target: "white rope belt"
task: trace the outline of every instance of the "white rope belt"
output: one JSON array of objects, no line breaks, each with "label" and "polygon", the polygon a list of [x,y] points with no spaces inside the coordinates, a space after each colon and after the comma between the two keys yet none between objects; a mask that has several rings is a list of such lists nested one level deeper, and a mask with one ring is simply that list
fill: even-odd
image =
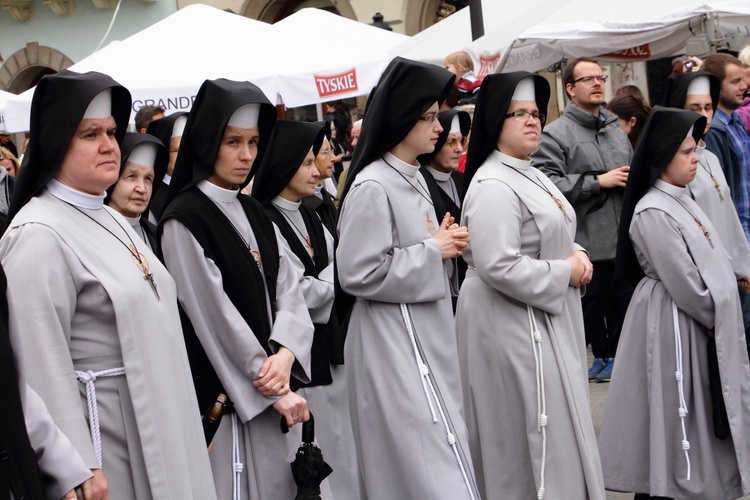
[{"label": "white rope belt", "polygon": [[98,378],[115,377],[125,375],[125,367],[119,367],[96,372],[90,370],[86,371],[75,370],[77,380],[85,385],[89,424],[92,441],[100,469],[102,466],[102,460],[101,437],[99,421],[98,406],[96,395],[95,382]]},{"label": "white rope belt", "polygon": [[679,404],[678,413],[681,424],[683,437],[681,445],[684,452],[687,464],[687,475],[686,479],[690,481],[691,473],[691,467],[689,455],[690,444],[687,438],[686,426],[685,422],[688,412],[685,400],[683,382],[683,370],[681,338],[681,333],[679,325],[678,310],[676,304],[672,300],[672,306],[674,329],[676,367],[675,375],[678,389]]},{"label": "white rope belt", "polygon": [[241,476],[244,470],[244,465],[241,460],[239,445],[239,438],[237,414],[235,412],[231,414],[232,428],[232,453],[233,475],[233,500],[241,500]]},{"label": "white rope belt", "polygon": [[401,314],[411,341],[416,361],[420,374],[423,388],[431,414],[433,423],[438,422],[434,406],[436,406],[439,413],[446,432],[448,443],[451,447],[460,469],[463,479],[468,490],[470,499],[475,500],[473,489],[458,449],[455,436],[451,431],[447,418],[441,404],[436,390],[430,377],[429,367],[424,361],[418,349],[416,341],[416,336],[412,320],[408,308],[406,304],[400,304]]},{"label": "white rope belt", "polygon": [[546,437],[546,427],[548,423],[548,418],[546,414],[546,397],[544,379],[542,344],[542,338],[531,306],[527,304],[527,309],[532,348],[534,354],[536,381],[538,414],[537,419],[537,432],[541,432],[542,436],[542,458],[540,476],[540,486],[537,493],[537,500],[543,500],[545,493],[545,486],[546,446],[547,442]]}]

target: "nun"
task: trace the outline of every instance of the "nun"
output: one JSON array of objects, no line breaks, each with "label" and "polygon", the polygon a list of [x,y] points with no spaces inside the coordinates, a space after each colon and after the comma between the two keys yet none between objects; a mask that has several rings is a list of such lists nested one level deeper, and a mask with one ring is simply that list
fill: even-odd
[{"label": "nun", "polygon": [[[434,151],[419,156],[420,171],[430,191],[431,197],[435,205],[435,211],[438,218],[447,212],[451,214],[457,222],[461,219],[461,206],[465,190],[463,188],[463,173],[457,171],[460,156],[464,153],[464,144],[471,127],[471,118],[468,112],[452,109],[439,112],[438,119],[443,130],[439,135]],[[466,267],[465,261],[459,257],[451,260],[449,272],[453,310],[455,314],[459,289],[465,275]]]},{"label": "nun", "polygon": [[[451,90],[454,76],[442,68],[397,57],[387,67],[369,101],[363,128],[343,193],[339,225],[339,244],[336,252],[337,278],[342,290],[356,299],[351,310],[344,355],[348,369],[350,410],[365,498],[371,500],[401,498],[429,498],[478,499],[461,410],[462,400],[459,381],[456,343],[446,262],[462,253],[469,241],[468,231],[454,223],[449,215],[437,219],[433,201],[417,163],[418,155],[433,151],[442,128],[437,118],[439,106]],[[346,295],[337,296],[337,311],[346,304]]]},{"label": "nun", "polygon": [[584,332],[579,289],[590,281],[593,268],[584,249],[575,243],[576,212],[549,178],[531,165],[530,154],[537,149],[551,90],[545,78],[525,72],[488,75],[484,80],[477,101],[465,175],[467,188],[461,223],[472,233],[472,242],[463,257],[469,266],[458,303],[457,331],[465,413],[480,493],[485,500],[505,498],[604,499],[605,495],[588,394]]},{"label": "nun", "polygon": [[120,499],[211,499],[216,497],[196,403],[180,322],[174,281],[156,257],[120,214],[104,205],[105,190],[117,180],[120,166],[119,140],[123,137],[131,107],[129,92],[105,74],[63,71],[42,78],[32,100],[29,150],[11,203],[10,223],[0,243],[0,258],[7,275],[11,338],[19,361],[19,369],[31,387],[41,396],[59,428],[69,438],[100,485],[108,484],[111,496]]},{"label": "nun", "polygon": [[168,154],[168,160],[165,172],[160,182],[154,184],[151,200],[149,204],[148,213],[149,219],[152,223],[156,224],[160,218],[164,209],[169,187],[174,169],[181,139],[187,119],[187,112],[177,112],[149,123],[147,133],[158,138],[163,145],[167,148]]},{"label": "nun", "polygon": [[158,254],[157,229],[155,225],[142,216],[148,207],[152,196],[154,186],[158,186],[165,174],[167,163],[167,152],[162,143],[155,137],[149,134],[126,132],[121,144],[121,164],[119,177],[116,183],[107,189],[106,205],[120,213],[127,221],[140,240],[148,246],[153,252]]},{"label": "nun", "polygon": [[338,216],[338,212],[335,205],[333,193],[336,194],[336,186],[333,180],[334,155],[330,138],[333,128],[333,122],[319,122],[323,127],[325,134],[322,145],[315,152],[314,162],[319,174],[318,184],[315,188],[313,194],[302,198],[302,203],[313,209],[318,215],[325,226],[331,234],[335,234],[336,227]]},{"label": "nun", "polygon": [[618,368],[614,371],[604,411],[604,422],[599,441],[606,488],[637,493],[636,498],[665,497],[702,500],[737,498],[750,493],[750,370],[734,269],[719,233],[700,206],[691,198],[688,187],[701,167],[695,151],[705,129],[707,118],[691,111],[657,107],[652,111],[636,149],[625,193],[618,243],[616,275],[626,277],[637,286],[628,308],[618,349]]},{"label": "nun", "polygon": [[228,395],[230,403],[212,442],[210,457],[218,498],[251,500],[293,498],[296,490],[289,464],[302,437],[298,426],[285,436],[278,429],[281,416],[290,428],[309,419],[306,400],[290,389],[290,376],[304,383],[310,382],[310,355],[313,336],[313,325],[282,238],[260,203],[239,192],[249,181],[265,153],[276,119],[276,109],[253,83],[217,79],[203,82],[186,124],[159,229],[164,259],[176,282],[179,300],[184,312],[183,323],[200,409],[210,409],[220,394]]},{"label": "nun", "polygon": [[328,480],[335,498],[360,498],[356,456],[348,407],[347,382],[343,364],[343,340],[338,333],[338,321],[333,310],[334,294],[333,269],[334,239],[314,210],[304,204],[303,198],[312,194],[320,178],[315,160],[322,149],[328,147],[322,126],[309,123],[280,120],[274,128],[268,149],[253,181],[252,196],[263,205],[283,236],[289,258],[299,278],[299,284],[315,328],[311,357],[311,381],[307,384],[294,381],[299,388],[297,392],[307,400],[309,408],[315,416],[316,438],[334,472]]},{"label": "nun", "polygon": [[[707,149],[702,137],[695,148],[699,161],[695,179],[687,186],[689,194],[709,217],[730,257],[738,284],[743,291],[740,295],[741,303],[750,287],[750,249],[732,198],[738,194],[731,191],[720,162],[716,155]],[[669,107],[692,110],[707,117],[707,121],[704,135],[710,128],[715,108],[718,104],[721,84],[718,78],[710,73],[701,71],[676,75],[668,80],[665,96],[665,105]],[[750,326],[750,319],[743,309],[743,321],[747,333]]]}]

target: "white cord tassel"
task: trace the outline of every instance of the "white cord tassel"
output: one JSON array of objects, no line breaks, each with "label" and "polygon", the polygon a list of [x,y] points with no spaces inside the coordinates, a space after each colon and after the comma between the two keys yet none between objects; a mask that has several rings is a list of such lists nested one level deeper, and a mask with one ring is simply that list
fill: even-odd
[{"label": "white cord tassel", "polygon": [[239,437],[237,416],[236,412],[231,414],[232,428],[232,453],[233,475],[233,500],[241,500],[241,476],[244,470],[244,465],[241,460],[239,442]]},{"label": "white cord tassel", "polygon": [[686,425],[685,420],[687,416],[688,412],[684,394],[683,379],[683,367],[682,356],[681,333],[679,325],[678,309],[673,300],[672,305],[674,329],[675,347],[676,369],[675,376],[677,381],[679,401],[678,415],[680,419],[682,429],[683,439],[681,443],[681,447],[684,452],[687,464],[687,476],[686,478],[689,482],[691,475],[691,465],[689,455],[690,444],[687,438]]},{"label": "white cord tassel", "polygon": [[98,463],[100,468],[102,467],[102,458],[101,437],[98,410],[98,405],[96,397],[95,381],[99,378],[114,377],[125,375],[125,367],[120,367],[96,372],[90,370],[86,371],[75,371],[76,379],[85,385],[89,424],[91,437]]},{"label": "white cord tassel", "polygon": [[437,422],[437,419],[432,401],[433,399],[445,428],[447,440],[453,451],[471,500],[476,500],[472,486],[457,447],[455,435],[451,431],[447,418],[441,404],[436,390],[430,377],[429,367],[423,360],[416,343],[416,335],[414,330],[413,323],[406,304],[400,304],[402,316],[404,322],[411,341],[416,361],[420,372],[422,384],[430,411],[432,416],[433,422]]},{"label": "white cord tassel", "polygon": [[537,396],[538,414],[537,429],[542,435],[542,459],[540,475],[540,486],[537,493],[537,500],[543,500],[545,493],[545,487],[546,447],[546,427],[548,423],[548,418],[546,412],[546,397],[544,381],[542,344],[542,338],[531,306],[527,304],[527,309],[532,348],[534,355],[536,379]]}]

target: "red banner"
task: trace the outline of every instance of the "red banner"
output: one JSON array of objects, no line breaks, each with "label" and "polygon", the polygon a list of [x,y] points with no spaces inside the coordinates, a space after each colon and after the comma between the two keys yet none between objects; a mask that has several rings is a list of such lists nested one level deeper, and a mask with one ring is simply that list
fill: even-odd
[{"label": "red banner", "polygon": [[488,56],[480,55],[480,66],[479,70],[477,74],[478,79],[483,79],[486,75],[494,73],[498,63],[500,59],[500,52],[497,52],[496,54]]},{"label": "red banner", "polygon": [[649,44],[634,47],[626,50],[618,51],[602,55],[602,57],[616,58],[627,59],[647,59],[651,57],[650,47]]},{"label": "red banner", "polygon": [[324,97],[347,93],[358,90],[356,67],[341,74],[329,75],[314,75],[316,86],[320,97]]}]

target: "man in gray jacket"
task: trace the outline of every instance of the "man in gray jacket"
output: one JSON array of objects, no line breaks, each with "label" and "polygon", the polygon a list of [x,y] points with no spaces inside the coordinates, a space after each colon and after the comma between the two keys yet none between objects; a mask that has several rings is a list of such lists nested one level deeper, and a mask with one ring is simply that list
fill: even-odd
[{"label": "man in gray jacket", "polygon": [[582,302],[587,343],[591,343],[595,359],[589,373],[589,380],[605,381],[610,379],[620,329],[632,290],[625,282],[612,283],[617,242],[617,234],[624,189],[628,175],[632,149],[625,133],[620,130],[617,117],[603,108],[606,77],[596,60],[584,57],[570,61],[564,69],[563,76],[566,92],[571,100],[566,107],[564,115],[544,128],[538,150],[531,155],[533,164],[552,180],[575,208],[577,219],[576,242],[586,248],[594,265],[594,274]]}]

